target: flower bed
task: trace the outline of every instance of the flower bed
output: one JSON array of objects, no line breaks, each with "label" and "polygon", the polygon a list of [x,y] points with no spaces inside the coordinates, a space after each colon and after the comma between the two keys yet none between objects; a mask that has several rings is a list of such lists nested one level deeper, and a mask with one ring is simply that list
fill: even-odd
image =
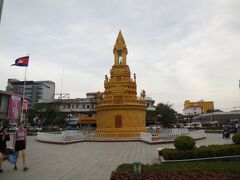
[{"label": "flower bed", "polygon": [[210,180],[214,179],[229,180],[235,180],[240,179],[240,175],[238,174],[229,174],[219,173],[199,172],[172,172],[152,173],[148,173],[140,175],[136,175],[129,173],[121,173],[113,172],[111,175],[110,180],[158,180],[181,179],[185,180],[186,179],[197,180],[201,179],[202,180]]},{"label": "flower bed", "polygon": [[142,171],[141,175],[134,175],[133,170],[133,164],[123,164],[119,166],[115,172],[113,172],[110,179],[113,180],[124,179],[132,179],[130,180],[139,179],[137,180],[150,179],[154,180],[157,179],[172,179],[174,176],[174,179],[199,179],[200,176],[202,180],[203,179],[240,179],[240,163],[238,162],[194,162],[186,163],[180,163],[162,164],[142,165]]}]

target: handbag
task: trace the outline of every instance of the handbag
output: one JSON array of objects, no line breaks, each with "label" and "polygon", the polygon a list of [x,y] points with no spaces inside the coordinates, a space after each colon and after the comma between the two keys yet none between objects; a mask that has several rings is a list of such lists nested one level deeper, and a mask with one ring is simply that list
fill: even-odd
[{"label": "handbag", "polygon": [[9,154],[8,159],[8,160],[10,163],[15,165],[17,161],[17,157],[15,153],[11,153],[13,154]]}]

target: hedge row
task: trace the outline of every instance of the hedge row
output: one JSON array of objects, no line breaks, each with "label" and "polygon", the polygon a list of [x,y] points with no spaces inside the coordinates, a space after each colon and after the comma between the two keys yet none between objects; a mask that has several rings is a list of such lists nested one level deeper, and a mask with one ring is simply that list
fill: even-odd
[{"label": "hedge row", "polygon": [[159,154],[162,155],[165,160],[177,160],[186,159],[203,158],[218,157],[223,156],[227,156],[240,155],[240,145],[229,144],[226,144],[222,145],[216,145],[202,146],[198,148],[194,148],[193,150],[183,150],[169,149],[167,148],[162,150]]},{"label": "hedge row", "polygon": [[[180,163],[172,163],[160,164],[156,164],[146,165],[142,164],[142,173],[151,173],[168,172],[172,172],[191,171],[202,171],[220,173],[232,173],[232,174],[236,173],[240,174],[240,162],[184,162]],[[131,164],[120,164],[116,170],[117,173],[133,173],[133,165]]]}]

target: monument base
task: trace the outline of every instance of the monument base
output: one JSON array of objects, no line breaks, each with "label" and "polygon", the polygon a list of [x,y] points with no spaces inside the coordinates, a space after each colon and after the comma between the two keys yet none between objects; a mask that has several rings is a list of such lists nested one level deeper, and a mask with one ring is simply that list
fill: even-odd
[{"label": "monument base", "polygon": [[116,139],[116,138],[131,139],[140,138],[140,133],[142,132],[146,132],[146,128],[140,128],[128,129],[120,130],[116,128],[107,129],[106,127],[106,129],[102,128],[103,129],[96,129],[95,137],[107,138],[111,138]]}]

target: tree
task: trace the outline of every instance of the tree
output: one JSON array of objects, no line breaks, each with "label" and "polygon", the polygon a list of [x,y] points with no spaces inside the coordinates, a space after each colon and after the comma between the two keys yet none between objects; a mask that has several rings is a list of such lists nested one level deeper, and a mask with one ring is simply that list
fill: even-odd
[{"label": "tree", "polygon": [[146,121],[147,125],[154,124],[155,122],[154,121],[157,116],[157,112],[155,110],[153,111],[147,111],[146,114]]},{"label": "tree", "polygon": [[160,123],[161,124],[165,127],[170,127],[170,125],[176,123],[177,120],[176,117],[177,112],[171,107],[174,105],[168,104],[159,103],[156,107],[156,115],[160,115],[159,119]]},{"label": "tree", "polygon": [[66,115],[60,112],[59,107],[56,103],[37,103],[30,109],[29,110],[28,115],[29,119],[29,123],[30,122],[34,124],[34,118],[36,118],[37,117],[42,125],[61,125],[65,124]]}]

